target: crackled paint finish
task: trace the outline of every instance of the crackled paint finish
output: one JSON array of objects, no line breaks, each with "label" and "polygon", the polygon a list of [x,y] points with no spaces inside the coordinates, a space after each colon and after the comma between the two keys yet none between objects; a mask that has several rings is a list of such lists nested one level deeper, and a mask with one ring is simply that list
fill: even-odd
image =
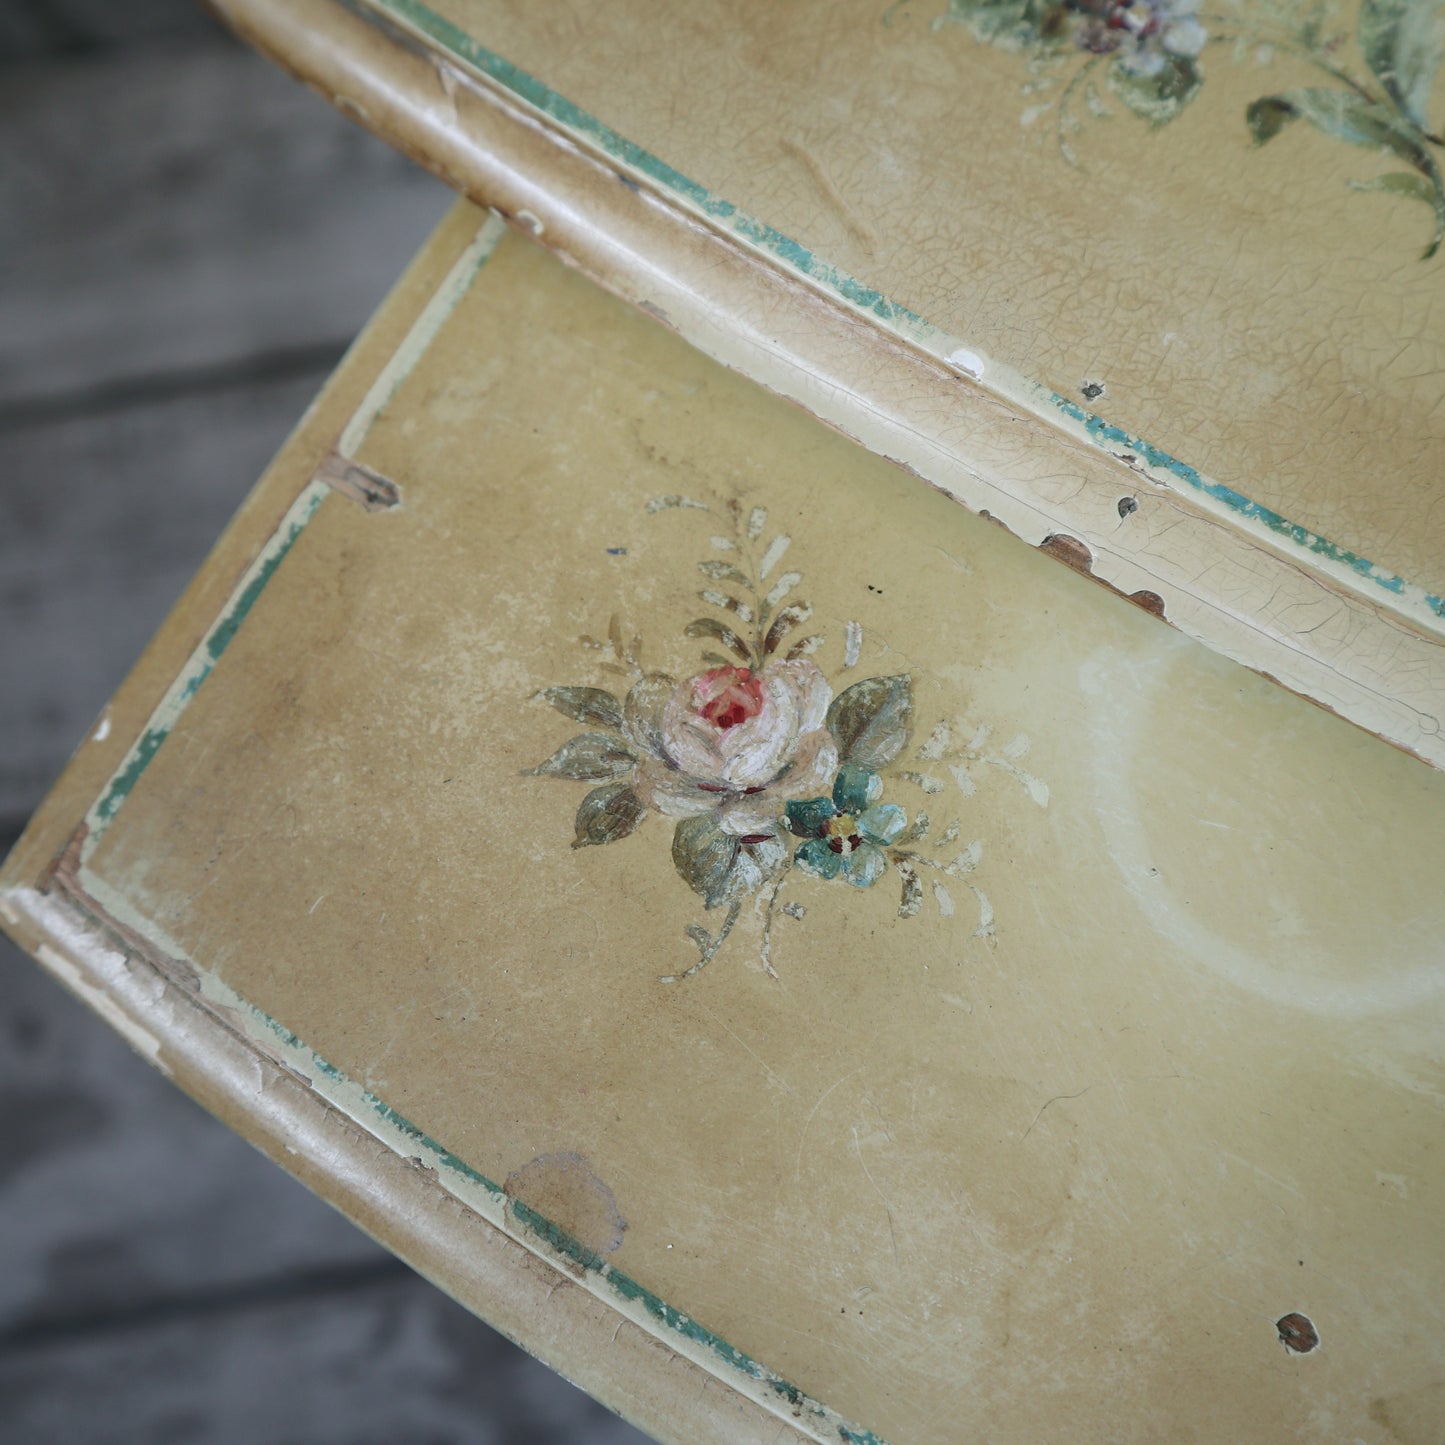
[{"label": "crackled paint finish", "polygon": [[[737,236],[832,292],[848,305],[866,313],[1028,410],[1064,424],[1067,430],[1114,456],[1121,447],[1132,453],[1147,476],[1163,485],[1178,485],[1221,506],[1239,524],[1295,546],[1392,595],[1411,610],[1432,620],[1445,618],[1445,597],[1404,577],[1274,508],[1250,497],[1242,486],[1221,480],[1131,430],[1092,413],[1050,387],[995,358],[973,340],[960,337],[817,255],[814,250],[722,197],[626,137],[513,62],[492,51],[474,34],[419,0],[374,0],[375,5],[430,39],[637,174],[655,182]],[[1064,7],[1035,4],[1030,0],[955,0],[959,14],[1045,11]],[[1373,9],[1403,9],[1395,0],[1366,0],[1361,24]],[[1445,192],[1440,192],[1440,211],[1445,216]],[[1441,189],[1437,169],[1432,184]]]}]

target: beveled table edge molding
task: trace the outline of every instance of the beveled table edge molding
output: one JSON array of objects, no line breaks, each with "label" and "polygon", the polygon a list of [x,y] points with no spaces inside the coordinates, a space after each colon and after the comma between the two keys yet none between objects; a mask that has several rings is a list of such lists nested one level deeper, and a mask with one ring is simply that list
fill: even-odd
[{"label": "beveled table edge molding", "polygon": [[245,38],[460,191],[494,210],[609,290],[668,325],[698,349],[786,398],[965,505],[1166,619],[1182,632],[1437,767],[1445,768],[1445,644],[1430,614],[1330,558],[1279,538],[1203,495],[1179,490],[1143,455],[1111,441],[1112,452],[977,382],[963,363],[939,358],[931,344],[908,338],[748,245],[644,174],[604,154],[413,26],[402,28],[381,0],[213,0],[213,8]]},{"label": "beveled table edge molding", "polygon": [[310,1081],[258,1046],[245,1031],[96,919],[78,898],[63,892],[13,886],[0,895],[0,921],[68,991],[94,1010],[155,1068],[225,1124],[458,1302],[639,1428],[678,1445],[795,1445],[837,1437],[804,1432],[620,1311],[589,1288],[583,1272],[549,1260],[470,1208],[442,1183],[424,1159],[399,1153],[324,1097]]}]

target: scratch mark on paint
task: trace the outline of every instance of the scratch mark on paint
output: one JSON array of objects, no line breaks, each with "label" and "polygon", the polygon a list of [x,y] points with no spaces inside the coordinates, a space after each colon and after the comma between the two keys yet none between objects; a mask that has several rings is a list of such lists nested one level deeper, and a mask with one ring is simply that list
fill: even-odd
[{"label": "scratch mark on paint", "polygon": [[1090,1090],[1093,1086],[1088,1086],[1075,1093],[1055,1096],[1047,1100],[1039,1109],[1030,1124],[1021,1137],[1021,1141],[1027,1138],[1046,1110],[1055,1102],[1065,1101],[1080,1098]]}]

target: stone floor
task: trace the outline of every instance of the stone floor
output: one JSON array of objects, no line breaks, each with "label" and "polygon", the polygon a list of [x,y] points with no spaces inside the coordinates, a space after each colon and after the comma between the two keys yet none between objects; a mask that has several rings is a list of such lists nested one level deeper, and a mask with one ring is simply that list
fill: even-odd
[{"label": "stone floor", "polygon": [[[0,0],[0,826],[3,853],[250,485],[371,309],[449,203],[443,188],[237,45],[180,0]],[[0,1441],[11,1442],[200,1442],[483,1445],[514,1441],[620,1445],[643,1438],[442,1296],[184,1098],[11,946],[0,944]]]}]

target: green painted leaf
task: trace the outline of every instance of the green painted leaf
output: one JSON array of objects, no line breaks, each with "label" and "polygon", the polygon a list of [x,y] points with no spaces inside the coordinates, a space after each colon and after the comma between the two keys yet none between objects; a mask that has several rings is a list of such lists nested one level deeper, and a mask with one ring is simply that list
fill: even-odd
[{"label": "green painted leaf", "polygon": [[625,776],[637,763],[637,757],[611,735],[602,733],[586,733],[569,740],[543,763],[527,772],[533,776],[554,776],[573,780],[598,781],[615,779]]},{"label": "green painted leaf", "polygon": [[683,495],[672,494],[655,497],[645,504],[645,511],[651,515],[664,510],[678,508],[687,509],[710,510],[705,503]]},{"label": "green painted leaf", "polygon": [[895,865],[902,880],[901,898],[898,913],[899,918],[908,918],[916,916],[921,909],[923,898],[922,882],[912,864],[902,860],[895,860]]},{"label": "green painted leaf", "polygon": [[628,836],[639,827],[648,810],[628,784],[613,782],[594,789],[584,798],[576,816],[576,835],[572,846],[576,848],[612,843]]},{"label": "green painted leaf", "polygon": [[676,680],[668,674],[653,673],[645,676],[635,683],[628,693],[624,705],[624,729],[628,737],[636,746],[657,756],[663,756],[662,733],[662,714],[677,685]]},{"label": "green painted leaf", "polygon": [[837,696],[829,707],[826,723],[839,748],[840,760],[879,770],[898,757],[908,743],[912,724],[911,678],[907,674],[866,679],[853,685]]},{"label": "green painted leaf", "polygon": [[1418,200],[1433,205],[1434,195],[1433,187],[1423,176],[1408,172],[1395,172],[1365,180],[1353,180],[1349,182],[1351,189],[1363,192],[1385,192]]},{"label": "green painted leaf", "polygon": [[686,635],[693,638],[712,637],[727,647],[745,662],[753,660],[751,646],[733,630],[714,618],[699,618],[690,623],[685,629]]},{"label": "green painted leaf", "polygon": [[1437,186],[1423,176],[1407,172],[1395,172],[1362,181],[1350,181],[1350,188],[1364,192],[1383,192],[1419,201],[1432,208],[1435,218],[1435,233],[1422,258],[1427,259],[1435,254],[1445,236],[1445,196]]},{"label": "green painted leaf", "polygon": [[672,851],[674,864],[680,877],[705,900],[705,906],[710,909],[725,903],[732,903],[757,891],[780,873],[789,861],[789,848],[781,839],[774,837],[762,842],[744,843],[739,837],[722,832],[711,813],[681,820],[675,830]]},{"label": "green painted leaf", "polygon": [[1419,173],[1419,178],[1395,174],[1362,183],[1351,183],[1355,188],[1386,191],[1429,204],[1435,217],[1435,235],[1423,254],[1424,259],[1434,255],[1445,235],[1445,185],[1423,134],[1412,122],[1400,118],[1388,107],[1366,101],[1349,91],[1326,89],[1300,89],[1262,98],[1249,105],[1246,120],[1257,144],[1267,143],[1294,119],[1303,119],[1325,134],[1363,148],[1391,150]]},{"label": "green painted leaf", "polygon": [[778,612],[766,635],[764,650],[769,656],[774,653],[788,633],[808,620],[813,612],[809,602],[799,602],[785,607]]},{"label": "green painted leaf", "polygon": [[742,623],[751,623],[753,616],[753,610],[751,605],[732,595],[710,588],[704,588],[697,595],[707,604],[736,615]]},{"label": "green painted leaf", "polygon": [[587,724],[621,729],[623,722],[621,705],[611,692],[592,687],[558,687],[544,690],[540,695],[561,712],[577,721]]},{"label": "green painted leaf", "polygon": [[1324,134],[1363,148],[1391,150],[1426,175],[1434,174],[1434,164],[1419,129],[1396,116],[1388,107],[1367,101],[1350,91],[1327,88],[1304,88],[1264,97],[1250,104],[1246,112],[1246,120],[1256,144],[1264,144],[1278,135],[1289,122],[1302,118]]},{"label": "green painted leaf", "polygon": [[966,25],[980,40],[1013,48],[1033,48],[1042,44],[1061,43],[1065,36],[1065,7],[1056,0],[952,0],[948,16]]},{"label": "green painted leaf", "polygon": [[1435,78],[1445,51],[1445,0],[1364,0],[1358,17],[1357,39],[1367,64],[1406,117],[1423,131],[1428,129],[1427,111]]},{"label": "green painted leaf", "polygon": [[1203,78],[1195,61],[1188,57],[1168,56],[1162,69],[1154,75],[1135,74],[1117,60],[1108,68],[1107,81],[1109,88],[1127,108],[1156,127],[1172,121],[1194,97],[1202,86]]},{"label": "green painted leaf", "polygon": [[738,567],[728,562],[715,559],[706,559],[697,564],[700,571],[710,579],[728,581],[750,589],[752,585],[750,578]]}]

